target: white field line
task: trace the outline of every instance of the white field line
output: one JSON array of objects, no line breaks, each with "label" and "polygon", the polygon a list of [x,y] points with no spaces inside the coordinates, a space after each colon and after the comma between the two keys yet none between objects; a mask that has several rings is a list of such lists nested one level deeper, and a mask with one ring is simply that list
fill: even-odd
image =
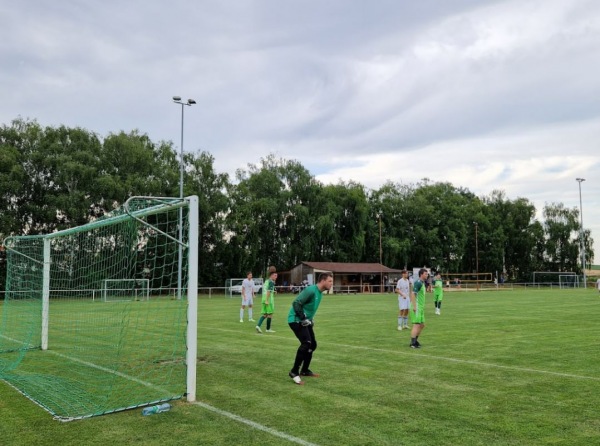
[{"label": "white field line", "polygon": [[[570,378],[583,380],[600,381],[600,377],[573,374],[521,367],[513,366],[508,366],[471,360],[453,358],[416,353],[412,350],[408,351],[393,350],[376,348],[365,346],[361,346],[333,343],[326,343],[326,345],[350,349],[354,349],[393,354],[409,356],[416,356],[429,359],[466,364],[477,366],[532,373],[543,374],[566,378]],[[296,338],[273,335],[261,335],[267,338],[285,339],[296,343],[298,342]],[[216,330],[235,333],[239,333],[239,331],[219,328],[211,328],[211,330]]]},{"label": "white field line", "polygon": [[[247,425],[255,429],[268,433],[272,435],[303,446],[317,446],[317,445],[260,424],[240,416],[217,408],[208,404],[197,401],[190,403],[233,420]],[[68,356],[48,349],[46,352],[74,362],[80,363],[87,366],[107,373],[114,374],[120,377],[159,391],[162,393],[169,393],[169,391],[161,388],[153,384],[122,373],[111,370],[93,363]],[[0,336],[7,339],[14,340],[5,336],[1,335]],[[18,391],[20,389],[14,388]],[[43,406],[39,406],[45,409]]]},{"label": "white field line", "polygon": [[223,416],[247,425],[255,429],[263,431],[291,442],[305,446],[318,446],[314,444],[301,439],[276,430],[262,425],[234,414],[222,410],[201,402],[193,402],[192,404],[199,406]]},{"label": "white field line", "polygon": [[573,374],[536,369],[527,368],[523,367],[509,366],[502,365],[471,360],[468,360],[438,356],[405,352],[361,346],[356,346],[341,344],[330,344],[329,345],[353,349],[357,349],[403,355],[417,356],[429,359],[459,363],[491,368],[495,368],[514,371],[543,374],[567,378],[571,378],[585,380],[600,381],[600,377]]},{"label": "white field line", "polygon": [[[288,441],[305,446],[318,446],[314,444],[301,439],[262,425],[240,416],[217,408],[206,403],[195,401],[197,402],[190,403],[200,407],[249,426],[255,429],[263,431],[277,437],[282,438]],[[52,353],[58,356],[72,361],[81,363],[85,365],[108,373],[112,373],[118,376],[137,383],[157,390],[163,393],[170,393],[168,391],[148,382],[143,381],[131,376],[105,368],[101,366],[74,358],[48,350],[48,352]]]},{"label": "white field line", "polygon": [[85,361],[66,355],[51,350],[47,350],[46,353],[51,353],[62,358],[85,365],[86,366],[102,371],[106,373],[115,375],[130,381],[135,382],[149,388],[151,388],[165,394],[173,393],[171,391],[161,388],[149,382],[144,381],[126,374],[100,366],[96,364]]}]

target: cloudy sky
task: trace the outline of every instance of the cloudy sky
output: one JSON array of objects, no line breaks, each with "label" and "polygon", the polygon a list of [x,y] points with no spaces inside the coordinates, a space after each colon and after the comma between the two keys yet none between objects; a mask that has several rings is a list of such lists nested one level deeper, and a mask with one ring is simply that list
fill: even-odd
[{"label": "cloudy sky", "polygon": [[197,105],[185,108],[185,151],[209,151],[215,158],[216,170],[230,173],[271,153],[299,161],[323,182],[353,179],[373,189],[385,182],[414,183],[426,177],[434,181],[447,181],[483,196],[498,188],[510,198],[529,197],[540,213],[545,203],[562,202],[568,207],[579,207],[578,177],[587,178],[582,185],[584,227],[591,229],[596,242],[596,265],[600,261],[600,3],[595,0],[369,0],[223,0],[171,1],[0,0],[0,123],[7,124],[16,117],[36,119],[42,125],[80,126],[105,137],[111,132],[138,130],[155,141],[170,140],[180,147],[181,106],[171,103],[173,95],[196,99]]}]

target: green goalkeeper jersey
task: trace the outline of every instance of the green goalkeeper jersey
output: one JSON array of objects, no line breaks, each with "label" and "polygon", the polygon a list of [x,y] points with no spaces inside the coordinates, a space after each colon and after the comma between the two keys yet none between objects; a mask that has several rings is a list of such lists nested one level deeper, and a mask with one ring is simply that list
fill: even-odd
[{"label": "green goalkeeper jersey", "polygon": [[312,285],[305,288],[297,297],[293,302],[288,315],[288,323],[296,322],[300,322],[301,318],[297,315],[304,313],[307,319],[313,319],[319,306],[322,297],[322,293],[319,289],[317,285]]}]

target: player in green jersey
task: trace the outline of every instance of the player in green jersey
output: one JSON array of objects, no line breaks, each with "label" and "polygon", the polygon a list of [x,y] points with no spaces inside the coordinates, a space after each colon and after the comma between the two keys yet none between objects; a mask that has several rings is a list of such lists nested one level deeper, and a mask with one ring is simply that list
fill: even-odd
[{"label": "player in green jersey", "polygon": [[414,282],[413,292],[410,296],[411,302],[410,315],[412,324],[411,335],[411,339],[410,348],[420,348],[421,344],[418,342],[418,338],[425,325],[425,316],[424,312],[425,308],[425,296],[427,287],[426,282],[429,274],[426,268],[421,268],[419,271],[419,278]]},{"label": "player in green jersey", "polygon": [[274,312],[275,302],[275,285],[277,277],[278,277],[275,266],[270,266],[268,272],[270,277],[264,282],[262,292],[262,308],[261,312],[262,314],[255,328],[256,328],[257,333],[262,333],[261,326],[264,320],[267,319],[267,333],[275,333],[275,331],[271,329],[272,317]]},{"label": "player in green jersey", "polygon": [[322,298],[323,291],[330,290],[333,285],[333,275],[330,273],[320,273],[317,284],[306,287],[297,297],[293,302],[288,315],[288,324],[300,342],[300,346],[297,350],[294,364],[289,374],[295,384],[303,385],[301,376],[318,377],[319,375],[312,372],[309,367],[312,359],[313,354],[317,347],[317,343],[314,332],[314,318]]},{"label": "player in green jersey", "polygon": [[441,312],[441,306],[443,298],[443,282],[440,273],[436,273],[433,286],[434,296],[435,314],[440,316]]}]

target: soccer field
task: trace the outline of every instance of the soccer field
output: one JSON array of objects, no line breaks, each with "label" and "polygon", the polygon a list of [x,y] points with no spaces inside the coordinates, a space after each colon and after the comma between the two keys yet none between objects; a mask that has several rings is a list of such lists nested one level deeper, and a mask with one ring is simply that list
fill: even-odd
[{"label": "soccer field", "polygon": [[253,323],[239,323],[239,298],[215,297],[199,301],[198,368],[198,405],[178,401],[170,412],[143,418],[139,409],[70,423],[55,422],[52,417],[8,386],[0,382],[0,444],[7,445],[155,444],[342,445],[539,445],[545,444],[590,445],[600,440],[600,361],[598,354],[600,299],[596,290],[495,291],[445,294],[441,316],[434,316],[431,294],[427,295],[426,326],[419,340],[424,347],[419,350],[409,349],[409,331],[396,331],[397,299],[395,295],[326,295],[317,314],[315,330],[318,343],[311,368],[322,377],[307,380],[304,386],[295,386],[287,375],[298,344],[285,320],[293,296],[278,295],[272,334],[256,334]]}]

